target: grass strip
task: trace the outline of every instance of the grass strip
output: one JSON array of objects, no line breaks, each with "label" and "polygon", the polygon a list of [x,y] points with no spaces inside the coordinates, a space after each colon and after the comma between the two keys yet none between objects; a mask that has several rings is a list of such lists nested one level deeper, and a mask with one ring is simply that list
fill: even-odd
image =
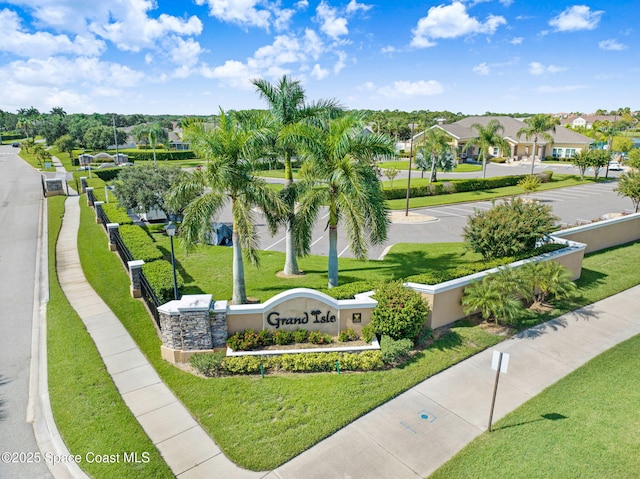
[{"label": "grass strip", "polygon": [[640,432],[634,419],[640,406],[640,377],[637,373],[640,368],[640,334],[603,353],[553,385],[495,424],[493,433],[486,433],[476,439],[432,475],[434,479],[458,477],[471,478],[505,477],[520,478],[625,478],[636,477],[640,468],[640,456],[637,452],[640,441]]},{"label": "grass strip", "polygon": [[[258,377],[241,377],[206,379],[190,375],[161,360],[157,333],[141,303],[129,297],[128,279],[117,257],[105,247],[93,247],[104,243],[104,232],[95,224],[93,211],[83,204],[81,227],[78,244],[85,273],[96,290],[122,321],[161,376],[230,458],[243,467],[256,470],[273,469],[367,412],[428,377],[502,340],[480,329],[460,324],[454,328],[431,348],[422,352],[403,368],[363,374],[297,374],[269,377],[263,380]],[[639,273],[632,268],[640,258],[640,246],[630,245],[587,257],[581,286],[591,290],[572,303],[572,307],[583,305],[640,282]],[[618,276],[617,263],[618,254],[632,272],[626,282],[611,281],[612,274]]]},{"label": "grass strip", "polygon": [[95,224],[92,210],[83,204],[81,227],[78,244],[85,274],[95,289],[121,320],[161,376],[230,458],[243,467],[256,470],[273,469],[372,409],[428,377],[498,342],[502,339],[475,328],[462,325],[455,328],[431,348],[420,353],[411,363],[400,369],[363,374],[296,374],[268,377],[264,380],[253,377],[238,377],[215,379],[200,378],[184,372],[160,359],[160,342],[153,324],[141,302],[130,297],[128,279],[118,258],[104,246],[105,236],[100,226]]},{"label": "grass strip", "polygon": [[[82,321],[67,300],[59,285],[55,268],[56,254],[55,245],[61,227],[64,210],[64,196],[48,198],[48,214],[49,242],[48,246],[50,297],[47,307],[47,346],[49,393],[52,408],[57,426],[71,454],[80,455],[82,459],[80,465],[90,476],[107,479],[170,478],[174,476],[155,447],[125,404],[107,372],[100,356]],[[117,462],[103,463],[86,461],[86,456],[89,452],[98,455],[120,455]],[[125,453],[137,452],[140,461],[146,460],[142,453],[148,453],[148,462],[124,462]]]}]

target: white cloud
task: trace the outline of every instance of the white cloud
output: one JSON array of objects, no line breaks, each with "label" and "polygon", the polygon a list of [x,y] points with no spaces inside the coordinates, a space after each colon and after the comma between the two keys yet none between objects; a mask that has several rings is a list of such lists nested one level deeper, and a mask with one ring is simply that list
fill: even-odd
[{"label": "white cloud", "polygon": [[490,74],[490,69],[489,65],[485,62],[483,62],[473,67],[472,70],[475,73],[479,75],[485,76]]},{"label": "white cloud", "polygon": [[592,30],[596,28],[604,11],[591,11],[590,7],[583,5],[575,5],[565,9],[563,12],[549,21],[549,25],[555,28],[555,30],[559,32],[585,30]]},{"label": "white cloud", "polygon": [[407,81],[396,81],[391,85],[384,86],[378,89],[378,93],[384,96],[389,97],[418,96],[428,96],[440,94],[444,92],[444,87],[438,82],[434,80],[424,81],[423,79],[415,82]]},{"label": "white cloud", "polygon": [[348,34],[347,19],[338,15],[337,9],[330,6],[323,0],[318,6],[316,10],[316,18],[320,24],[320,30],[327,35],[337,41],[340,37]]},{"label": "white cloud", "polygon": [[319,64],[315,64],[311,72],[311,76],[319,80],[321,80],[325,78],[329,75],[329,71],[325,69],[321,68]]},{"label": "white cloud", "polygon": [[209,9],[209,15],[222,21],[247,26],[255,26],[266,29],[269,27],[272,14],[269,10],[256,7],[262,2],[259,0],[195,0],[196,5],[208,5]]},{"label": "white cloud", "polygon": [[72,39],[66,35],[56,35],[46,32],[28,33],[23,26],[17,13],[8,9],[2,9],[0,13],[0,51],[8,52],[18,56],[27,57],[44,58],[57,54],[71,54],[100,55],[106,48],[105,43],[88,34],[77,35]]},{"label": "white cloud", "polygon": [[618,42],[614,39],[608,39],[610,40],[605,40],[598,43],[599,48],[606,50],[619,51],[627,49],[627,46]]},{"label": "white cloud", "polygon": [[515,38],[511,39],[509,43],[513,44],[514,45],[518,45],[522,44],[522,43],[524,39],[523,37],[513,37]]},{"label": "white cloud", "polygon": [[531,62],[529,65],[529,74],[537,76],[542,75],[546,73],[550,73],[554,74],[559,72],[566,71],[566,68],[553,65],[546,66],[539,62]]},{"label": "white cloud", "polygon": [[346,8],[346,12],[349,13],[354,13],[360,11],[366,12],[372,8],[372,5],[365,4],[363,3],[359,3],[355,0],[350,0],[350,1]]},{"label": "white cloud", "polygon": [[381,53],[386,54],[391,54],[396,52],[397,51],[395,47],[389,45],[380,49]]},{"label": "white cloud", "polygon": [[345,52],[340,51],[336,52],[338,59],[334,65],[333,68],[333,73],[337,75],[346,65],[346,60],[347,56]]},{"label": "white cloud", "polygon": [[413,36],[411,46],[421,48],[436,46],[435,39],[447,39],[476,34],[493,34],[499,26],[507,23],[503,16],[489,15],[484,23],[468,15],[466,7],[462,2],[455,2],[449,5],[441,5],[430,8],[426,17],[419,19],[416,28],[412,29]]},{"label": "white cloud", "polygon": [[556,85],[542,85],[535,90],[541,93],[557,93],[570,92],[580,90],[587,88],[585,85],[566,85],[562,86]]}]

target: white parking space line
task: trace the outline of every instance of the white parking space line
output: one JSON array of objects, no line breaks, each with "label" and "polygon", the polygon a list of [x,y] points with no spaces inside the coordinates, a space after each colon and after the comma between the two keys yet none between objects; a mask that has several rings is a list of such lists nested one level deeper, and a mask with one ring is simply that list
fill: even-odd
[{"label": "white parking space line", "polygon": [[475,212],[473,207],[468,208],[450,207],[445,207],[443,208],[450,209],[459,211],[463,211],[472,214]]},{"label": "white parking space line", "polygon": [[323,239],[323,236],[320,236],[318,239],[313,242],[312,242],[310,246],[312,247],[316,244],[321,240]]},{"label": "white parking space line", "polygon": [[265,247],[265,251],[270,249],[280,243],[286,239],[286,236],[284,237],[272,244],[266,248]]},{"label": "white parking space line", "polygon": [[341,257],[349,248],[349,246],[345,247],[338,255],[338,257]]},{"label": "white parking space line", "polygon": [[446,216],[465,217],[468,215],[461,215],[453,213],[446,211],[442,211],[441,209],[435,208],[431,208],[426,211],[433,212],[439,212],[444,215]]}]

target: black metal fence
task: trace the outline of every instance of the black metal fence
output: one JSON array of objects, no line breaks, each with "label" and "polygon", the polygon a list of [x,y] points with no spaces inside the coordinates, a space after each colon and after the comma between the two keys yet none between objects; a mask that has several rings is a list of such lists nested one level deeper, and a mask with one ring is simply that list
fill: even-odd
[{"label": "black metal fence", "polygon": [[[154,291],[145,276],[143,272],[140,272],[141,290],[142,298],[145,302],[158,328],[160,328],[159,314],[157,308],[161,304]],[[114,240],[117,252],[126,270],[129,271],[129,267],[128,262],[134,260],[133,256],[120,236],[119,231],[115,231]],[[97,212],[97,214],[101,221],[103,226],[109,235],[107,225],[110,221],[107,215],[101,207]],[[95,210],[95,196],[90,189],[87,193],[89,201],[93,202]]]},{"label": "black metal fence", "polygon": [[144,300],[155,321],[158,328],[160,329],[160,325],[159,314],[157,309],[160,303],[153,289],[148,282],[143,273],[140,277],[141,285],[141,289],[142,297]]}]

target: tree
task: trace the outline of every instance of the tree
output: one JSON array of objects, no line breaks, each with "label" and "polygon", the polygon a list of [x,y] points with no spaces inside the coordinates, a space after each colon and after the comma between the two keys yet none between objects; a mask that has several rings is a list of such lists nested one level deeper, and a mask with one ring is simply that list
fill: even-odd
[{"label": "tree", "polygon": [[[113,144],[115,140],[112,127],[101,125],[103,126],[98,126],[90,127],[84,134],[83,144],[88,148],[94,150],[104,150],[108,148],[108,146]],[[126,133],[118,129],[117,134],[118,143],[126,143]]]},{"label": "tree", "polygon": [[635,169],[620,176],[617,187],[613,190],[618,192],[618,195],[627,197],[631,199],[634,208],[634,212],[638,213],[640,205],[640,173]]},{"label": "tree", "polygon": [[158,123],[152,123],[150,124],[142,124],[138,125],[131,130],[131,132],[137,142],[141,142],[150,145],[153,150],[154,165],[156,161],[156,147],[159,142],[165,143],[168,142],[168,132]]},{"label": "tree", "polygon": [[608,150],[592,150],[587,153],[590,159],[590,165],[593,169],[594,173],[594,179],[598,180],[597,179],[602,168],[608,168],[609,161],[611,160],[611,152]]},{"label": "tree", "polygon": [[550,131],[555,132],[556,125],[559,125],[559,119],[545,114],[537,114],[523,120],[528,125],[519,129],[516,133],[518,137],[524,135],[527,141],[533,137],[533,155],[531,173],[533,176],[536,156],[537,154],[537,146],[539,139],[546,140],[549,144],[553,144],[554,138],[549,132]]},{"label": "tree", "polygon": [[258,264],[258,235],[256,229],[256,220],[252,208],[257,206],[262,209],[272,231],[277,227],[277,219],[285,215],[287,206],[265,182],[254,174],[256,152],[255,141],[260,130],[248,125],[239,123],[232,114],[227,114],[221,109],[218,127],[212,129],[204,122],[195,120],[188,123],[184,129],[184,136],[198,155],[208,160],[206,169],[193,171],[174,188],[171,195],[179,198],[193,196],[194,191],[199,192],[185,209],[181,232],[182,243],[189,249],[194,247],[196,243],[204,241],[209,230],[211,219],[217,217],[225,204],[230,201],[233,217],[233,304],[243,304],[247,302],[244,274],[243,253],[254,264]]},{"label": "tree", "polygon": [[425,132],[424,142],[422,146],[418,148],[416,155],[416,162],[418,166],[422,171],[422,177],[424,177],[424,170],[431,169],[430,182],[437,182],[437,170],[449,171],[453,170],[455,163],[455,155],[453,147],[448,143],[449,139],[448,135],[439,129],[430,129]]},{"label": "tree", "polygon": [[391,188],[393,188],[393,180],[397,177],[400,172],[401,171],[396,168],[392,167],[384,170],[384,175],[390,180],[391,184]]},{"label": "tree", "polygon": [[619,136],[615,136],[612,141],[612,151],[615,152],[627,153],[633,149],[634,145],[633,139],[630,137]]},{"label": "tree", "polygon": [[47,145],[53,145],[56,141],[60,137],[69,133],[68,122],[64,116],[57,115],[53,115],[46,118],[41,133],[45,137]]},{"label": "tree", "polygon": [[386,241],[389,221],[387,206],[378,176],[369,165],[373,156],[393,153],[394,147],[392,140],[383,135],[374,134],[362,135],[363,117],[352,113],[336,119],[328,119],[317,125],[299,126],[292,136],[296,138],[305,161],[301,169],[302,182],[300,186],[298,224],[296,242],[301,254],[308,254],[310,249],[311,230],[323,205],[328,205],[329,213],[326,225],[329,231],[328,288],[338,286],[338,255],[337,251],[338,225],[342,220],[347,230],[351,250],[357,259],[367,258],[367,243],[377,245]]},{"label": "tree", "polygon": [[518,269],[518,274],[528,291],[524,296],[529,299],[535,304],[540,304],[544,303],[551,298],[561,299],[566,298],[574,294],[577,288],[571,277],[571,272],[565,267],[555,261],[544,261],[527,263]]},{"label": "tree", "polygon": [[536,202],[526,202],[520,198],[515,198],[511,200],[498,203],[488,210],[477,210],[473,216],[469,217],[467,225],[463,228],[463,236],[465,241],[470,249],[481,254],[487,260],[518,255],[528,251],[533,251],[540,240],[554,229],[557,218],[552,215],[550,207]]},{"label": "tree", "polygon": [[463,293],[462,304],[465,314],[470,314],[479,310],[483,319],[489,321],[492,319],[499,324],[516,324],[520,316],[523,312],[523,306],[521,301],[517,296],[513,289],[513,283],[509,280],[514,276],[509,269],[503,269],[495,274],[487,276],[479,281],[474,281],[465,288]]},{"label": "tree", "polygon": [[285,175],[285,190],[283,194],[289,206],[289,216],[285,221],[286,234],[284,275],[295,275],[300,273],[296,257],[295,235],[294,231],[296,220],[294,204],[295,199],[290,188],[293,182],[293,176],[291,164],[292,157],[295,153],[295,146],[284,138],[289,127],[303,121],[311,119],[321,114],[334,115],[343,109],[336,100],[321,100],[312,104],[305,104],[305,92],[300,82],[296,80],[292,80],[285,75],[274,85],[263,79],[255,79],[251,81],[260,97],[267,101],[270,113],[275,122],[274,126],[275,136],[279,139],[274,144],[277,155],[284,161]]},{"label": "tree", "polygon": [[590,152],[586,150],[581,150],[572,156],[572,164],[578,168],[579,173],[581,181],[584,181],[584,177],[586,170],[591,166],[591,161]]},{"label": "tree", "polygon": [[470,127],[476,130],[477,136],[469,140],[464,147],[465,152],[478,146],[479,151],[479,155],[482,159],[483,177],[486,178],[486,160],[491,154],[491,149],[497,147],[504,151],[510,150],[510,145],[503,137],[504,127],[500,124],[498,120],[494,119],[488,122],[486,127],[479,123],[475,123]]},{"label": "tree", "polygon": [[115,184],[115,194],[121,204],[127,209],[131,209],[137,213],[143,213],[155,208],[162,210],[166,215],[180,213],[176,207],[171,208],[167,205],[168,194],[173,185],[179,181],[184,174],[179,167],[167,166],[145,165],[122,169]]},{"label": "tree", "polygon": [[528,175],[517,184],[525,190],[525,195],[535,191],[539,188],[541,183],[539,177],[535,175]]},{"label": "tree", "polygon": [[63,151],[68,153],[69,158],[73,157],[72,156],[72,150],[76,147],[75,142],[69,133],[61,136],[55,141],[54,145],[59,151]]},{"label": "tree", "polygon": [[33,153],[36,159],[37,159],[40,166],[41,168],[43,165],[43,161],[45,161],[51,157],[51,154],[46,150],[45,145],[41,143],[36,143],[38,144],[33,145]]},{"label": "tree", "polygon": [[636,170],[640,170],[640,149],[636,148],[634,149],[633,149],[629,152],[629,156],[628,165],[632,168]]}]

